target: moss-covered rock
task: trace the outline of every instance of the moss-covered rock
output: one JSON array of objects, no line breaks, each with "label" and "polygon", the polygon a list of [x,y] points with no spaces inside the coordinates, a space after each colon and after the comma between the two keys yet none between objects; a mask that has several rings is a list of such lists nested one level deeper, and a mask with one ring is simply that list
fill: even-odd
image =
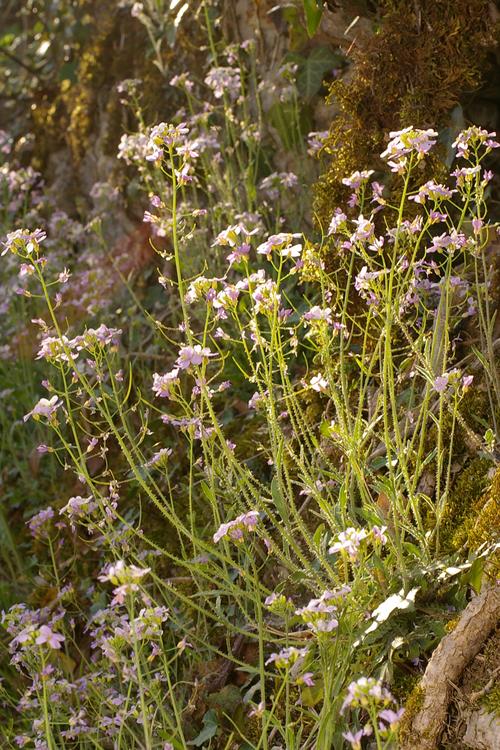
[{"label": "moss-covered rock", "polygon": [[361,39],[352,47],[353,69],[349,82],[338,80],[331,84],[329,98],[336,103],[339,113],[332,124],[325,150],[334,157],[316,187],[315,210],[322,224],[327,225],[336,206],[347,198],[347,192],[340,180],[353,171],[376,166],[378,154],[383,150],[383,140],[387,132],[411,125],[418,127],[442,126],[447,123],[450,112],[464,92],[473,90],[480,84],[486,65],[487,53],[495,46],[497,30],[490,16],[488,0],[423,0],[418,3],[409,3],[405,0],[384,0],[379,4],[380,24],[374,35]]},{"label": "moss-covered rock", "polygon": [[[498,467],[492,479],[491,484],[485,493],[475,503],[468,518],[467,538],[470,547],[476,549],[484,544],[488,545],[496,543],[500,538],[500,471]],[[496,550],[489,561],[488,570],[491,576],[496,577],[500,572],[500,552]]]},{"label": "moss-covered rock", "polygon": [[488,485],[488,472],[492,465],[492,461],[481,457],[476,457],[468,465],[459,475],[454,484],[447,500],[441,526],[441,540],[446,551],[453,551],[467,543],[470,529],[476,513],[475,509]]}]

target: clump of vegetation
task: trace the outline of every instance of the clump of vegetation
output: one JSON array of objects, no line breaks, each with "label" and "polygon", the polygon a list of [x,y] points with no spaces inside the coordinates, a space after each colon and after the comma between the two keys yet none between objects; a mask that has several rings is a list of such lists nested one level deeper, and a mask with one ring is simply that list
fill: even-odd
[{"label": "clump of vegetation", "polygon": [[[401,721],[418,707],[422,692],[415,686],[430,655],[493,563],[491,528],[498,495],[496,416],[500,393],[492,333],[495,319],[489,246],[497,225],[488,218],[491,175],[484,162],[500,145],[494,133],[473,125],[462,130],[453,142],[455,161],[439,179],[434,169],[439,133],[430,122],[393,131],[374,162],[355,163],[341,176],[346,195],[320,232],[308,224],[306,161],[326,137],[313,131],[305,141],[295,65],[284,61],[270,80],[258,69],[255,39],[229,45],[219,33],[217,7],[202,2],[196,34],[206,33],[207,55],[201,74],[167,71],[164,22],[180,23],[177,3],[130,3],[130,16],[147,33],[154,67],[171,102],[183,102],[167,121],[148,122],[148,93],[138,78],[121,80],[117,94],[128,130],[116,134],[118,183],[98,182],[91,190],[88,213],[77,218],[61,212],[44,191],[40,174],[20,164],[16,136],[1,132],[3,215],[4,335],[0,372],[4,399],[1,479],[6,499],[0,509],[3,563],[1,696],[6,718],[0,729],[5,747],[183,750],[188,746],[247,750],[397,747]],[[126,205],[143,219],[140,232],[152,255],[133,264],[113,222]],[[275,118],[265,116],[283,105],[295,137],[288,157],[295,171],[277,167]],[[93,62],[86,58],[80,64],[91,76],[71,91],[89,115]],[[76,156],[93,131],[73,108]],[[466,406],[479,391],[490,408],[470,419]],[[455,461],[464,442],[471,456],[458,479]],[[105,27],[95,41],[102,53],[109,33]]]}]

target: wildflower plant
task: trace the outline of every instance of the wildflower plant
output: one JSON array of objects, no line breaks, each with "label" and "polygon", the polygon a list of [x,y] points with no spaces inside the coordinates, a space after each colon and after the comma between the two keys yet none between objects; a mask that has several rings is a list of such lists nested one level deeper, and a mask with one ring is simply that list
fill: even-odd
[{"label": "wildflower plant", "polygon": [[[4,239],[4,259],[27,274],[41,334],[35,358],[44,369],[44,396],[37,393],[23,417],[27,427],[44,428],[42,449],[78,487],[28,519],[34,542],[48,553],[40,571],[50,602],[36,609],[18,603],[3,614],[12,670],[21,674],[23,683],[16,700],[16,744],[50,748],[182,748],[214,740],[213,746],[270,750],[276,743],[299,748],[363,747],[366,737],[379,749],[395,747],[401,710],[387,687],[391,649],[376,613],[401,590],[399,612],[417,577],[430,576],[435,562],[443,560],[442,521],[449,495],[458,431],[483,451],[493,450],[497,432],[486,448],[461,411],[465,396],[480,374],[492,402],[500,406],[500,389],[492,340],[491,278],[486,255],[490,230],[486,202],[491,174],[483,168],[485,156],[499,145],[494,134],[470,127],[456,138],[457,160],[446,184],[419,181],[420,169],[438,140],[437,131],[409,128],[389,134],[386,174],[358,170],[343,180],[352,192],[345,206],[333,207],[330,226],[308,233],[290,209],[301,181],[292,173],[262,168],[265,127],[254,57],[249,43],[220,53],[210,35],[212,63],[201,84],[184,75],[170,81],[186,95],[187,107],[174,122],[162,122],[122,137],[118,157],[137,172],[148,206],[143,219],[151,227],[165,316],[143,304],[144,328],[153,339],[155,357],[143,364],[130,347],[131,328],[102,320],[82,321],[65,315],[67,302],[57,291],[76,271],[50,254],[51,234],[42,228],[15,228]],[[210,707],[225,687],[207,669],[238,676],[241,693],[239,712],[222,709],[216,722]],[[462,353],[459,336],[470,321],[480,335],[482,355]],[[153,4],[134,3],[131,13],[144,24],[153,24]],[[71,558],[84,558],[85,579],[71,582]],[[214,99],[200,109],[196,91],[202,85]],[[136,86],[127,87],[133,107],[140,109]],[[318,132],[308,146],[317,149]]]}]

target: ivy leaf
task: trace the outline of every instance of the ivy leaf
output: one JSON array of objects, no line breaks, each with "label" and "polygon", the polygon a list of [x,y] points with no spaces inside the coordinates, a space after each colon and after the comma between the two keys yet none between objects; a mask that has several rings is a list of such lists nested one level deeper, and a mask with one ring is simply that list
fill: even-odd
[{"label": "ivy leaf", "polygon": [[325,74],[332,69],[339,63],[340,59],[338,55],[333,52],[326,46],[314,48],[308,58],[299,66],[299,70],[297,76],[297,87],[300,95],[306,98],[310,98],[318,93],[323,81]]},{"label": "ivy leaf", "polygon": [[214,737],[218,729],[217,717],[215,711],[212,709],[205,713],[203,720],[203,727],[197,737],[186,744],[191,745],[196,747],[200,747],[204,745],[204,743]]},{"label": "ivy leaf", "polygon": [[314,36],[321,21],[323,10],[323,4],[322,0],[303,0],[304,12],[305,12],[307,32],[310,37]]},{"label": "ivy leaf", "polygon": [[225,714],[234,717],[237,709],[242,701],[242,697],[240,691],[236,685],[228,684],[223,687],[220,691],[210,694],[207,698],[207,703],[212,709],[221,711]]}]

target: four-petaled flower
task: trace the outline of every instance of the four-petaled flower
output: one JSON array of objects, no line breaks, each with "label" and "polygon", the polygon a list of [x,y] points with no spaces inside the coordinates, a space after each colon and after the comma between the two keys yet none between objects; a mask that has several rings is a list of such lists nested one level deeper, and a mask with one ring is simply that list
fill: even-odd
[{"label": "four-petaled flower", "polygon": [[51,648],[56,649],[61,649],[61,643],[64,642],[65,638],[63,635],[53,631],[50,627],[46,625],[42,625],[39,630],[35,641],[37,645],[41,645],[47,643]]}]

